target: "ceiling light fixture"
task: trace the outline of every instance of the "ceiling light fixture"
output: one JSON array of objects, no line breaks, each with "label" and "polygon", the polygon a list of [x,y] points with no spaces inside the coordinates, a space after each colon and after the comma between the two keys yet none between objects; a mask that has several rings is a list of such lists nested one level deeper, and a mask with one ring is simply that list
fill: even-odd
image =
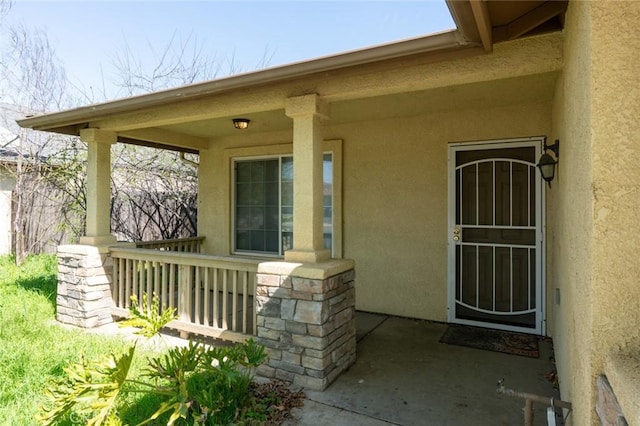
[{"label": "ceiling light fixture", "polygon": [[241,130],[247,129],[251,120],[244,118],[235,118],[232,120],[235,128]]}]

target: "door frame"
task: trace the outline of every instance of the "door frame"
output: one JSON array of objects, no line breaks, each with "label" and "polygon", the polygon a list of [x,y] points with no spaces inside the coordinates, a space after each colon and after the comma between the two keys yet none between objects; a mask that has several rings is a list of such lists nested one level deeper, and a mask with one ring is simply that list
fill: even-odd
[{"label": "door frame", "polygon": [[475,321],[455,318],[455,262],[456,245],[452,238],[455,225],[455,213],[456,204],[455,195],[455,152],[460,151],[466,151],[486,149],[530,147],[535,147],[535,159],[540,157],[546,136],[534,136],[534,137],[462,142],[453,142],[448,144],[448,176],[447,189],[448,193],[447,212],[447,260],[447,319],[449,323],[486,327],[501,330],[521,332],[540,335],[546,335],[546,245],[545,200],[544,181],[539,173],[535,173],[535,189],[538,202],[536,208],[536,213],[539,220],[539,225],[536,231],[536,249],[539,254],[536,258],[536,305],[538,309],[535,328],[529,328]]}]

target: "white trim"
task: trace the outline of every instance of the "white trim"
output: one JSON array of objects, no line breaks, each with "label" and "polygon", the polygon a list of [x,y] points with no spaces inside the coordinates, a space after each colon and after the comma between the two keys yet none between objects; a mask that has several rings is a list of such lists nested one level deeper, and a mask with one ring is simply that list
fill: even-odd
[{"label": "white trim", "polygon": [[544,136],[537,137],[450,143],[448,147],[448,205],[447,219],[448,223],[447,244],[448,261],[447,270],[447,321],[453,323],[487,327],[504,330],[541,334],[545,334],[546,299],[545,260],[545,202],[542,179],[539,173],[535,173],[536,211],[536,218],[537,226],[532,228],[537,230],[535,238],[536,261],[536,319],[535,328],[521,327],[455,318],[455,283],[456,247],[463,244],[457,244],[451,239],[456,225],[456,210],[455,189],[456,175],[455,153],[459,151],[471,151],[485,149],[535,147],[535,160],[541,155]]}]

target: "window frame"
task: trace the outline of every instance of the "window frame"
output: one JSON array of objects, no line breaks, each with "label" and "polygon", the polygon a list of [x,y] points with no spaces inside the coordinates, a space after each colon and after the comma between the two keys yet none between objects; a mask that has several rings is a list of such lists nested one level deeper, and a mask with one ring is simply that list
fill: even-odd
[{"label": "window frame", "polygon": [[[230,148],[225,150],[225,155],[229,169],[229,238],[229,250],[232,255],[246,257],[280,259],[285,255],[279,252],[282,248],[282,224],[281,209],[279,213],[279,226],[278,230],[280,242],[278,255],[274,253],[240,250],[236,250],[236,163],[240,161],[256,161],[274,159],[278,159],[280,168],[283,157],[293,157],[293,144],[280,144],[241,148]],[[336,258],[342,258],[342,140],[323,140],[323,154],[331,154],[332,160],[332,232],[331,257]],[[282,199],[280,175],[279,178],[278,204],[280,209]]]}]

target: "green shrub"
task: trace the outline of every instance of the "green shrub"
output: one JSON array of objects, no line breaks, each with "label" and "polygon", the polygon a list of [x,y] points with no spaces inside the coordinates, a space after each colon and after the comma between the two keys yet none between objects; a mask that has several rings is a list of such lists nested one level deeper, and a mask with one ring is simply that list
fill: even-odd
[{"label": "green shrub", "polygon": [[[150,359],[140,380],[128,378],[137,346],[132,346],[122,355],[111,354],[100,361],[89,362],[81,356],[80,362],[71,364],[64,369],[66,376],[53,380],[46,394],[51,404],[42,408],[38,419],[45,425],[58,424],[73,415],[83,418],[88,426],[111,425],[122,425],[120,412],[125,412],[126,393],[144,393],[158,397],[159,407],[139,424],[143,425],[162,419],[169,425],[178,424],[199,424],[208,425],[231,424],[243,413],[247,413],[246,407],[250,400],[250,388],[256,367],[266,360],[265,349],[250,339],[246,342],[224,347],[211,347],[191,341],[187,346],[169,349],[165,354]],[[143,335],[157,333],[166,323],[173,319],[173,314],[159,314],[158,299],[154,297],[150,308],[141,310],[136,307],[131,309],[132,319],[128,323],[144,327]],[[147,306],[145,294],[142,306]]]}]

